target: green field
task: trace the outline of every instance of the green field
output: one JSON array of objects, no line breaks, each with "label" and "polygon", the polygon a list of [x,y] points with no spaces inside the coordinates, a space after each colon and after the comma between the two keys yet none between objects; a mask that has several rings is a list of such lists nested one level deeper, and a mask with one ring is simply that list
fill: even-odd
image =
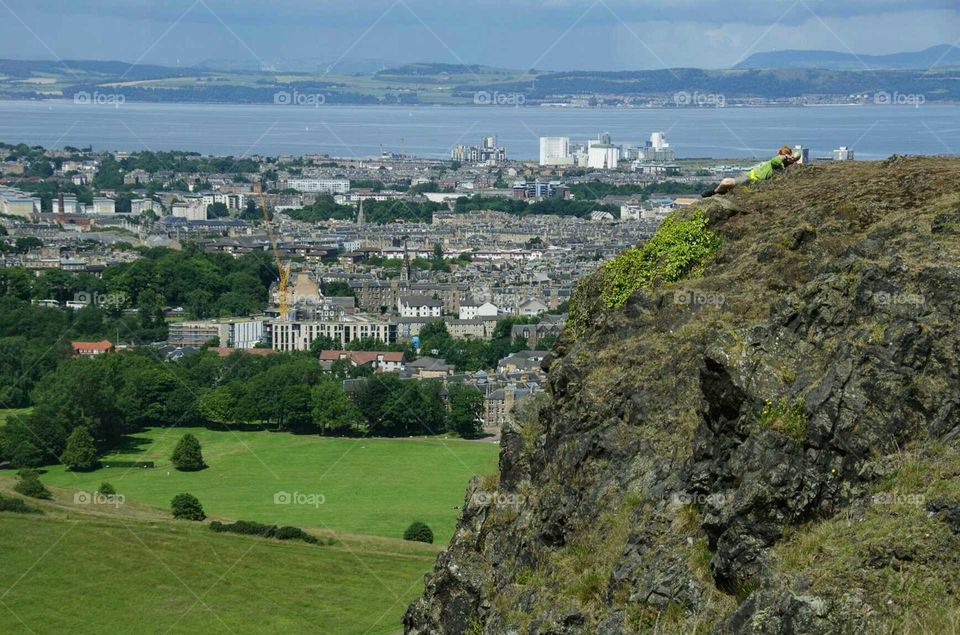
[{"label": "green field", "polygon": [[[33,503],[46,511],[44,515],[21,515],[0,511],[0,634],[194,633],[397,633],[405,606],[422,591],[422,577],[435,560],[437,547],[375,538],[344,537],[329,547],[210,532],[203,523],[166,520],[162,510],[150,510],[132,503],[119,510],[74,506],[69,490],[55,490],[56,501]],[[0,477],[0,489],[9,495],[10,477]]]},{"label": "green field", "polygon": [[[413,520],[422,520],[433,528],[437,542],[445,543],[451,537],[468,481],[475,475],[485,475],[497,470],[497,444],[453,439],[336,439],[266,432],[225,432],[198,428],[153,429],[132,438],[129,450],[103,458],[104,467],[92,473],[72,473],[57,465],[41,478],[47,484],[93,492],[102,481],[108,481],[127,499],[165,508],[176,493],[189,492],[198,497],[209,516],[291,525],[322,530],[398,538]],[[175,443],[187,431],[199,437],[208,469],[187,474],[173,469],[169,461]],[[301,504],[275,504],[275,495],[283,492],[301,495]],[[130,467],[132,461],[156,461],[154,469]],[[315,495],[313,502],[302,498]]]}]

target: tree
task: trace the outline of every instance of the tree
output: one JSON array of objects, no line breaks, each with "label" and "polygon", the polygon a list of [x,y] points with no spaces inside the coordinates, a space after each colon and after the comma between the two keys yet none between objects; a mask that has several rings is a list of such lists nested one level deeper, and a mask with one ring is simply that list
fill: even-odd
[{"label": "tree", "polygon": [[187,433],[179,441],[171,457],[171,460],[177,469],[183,471],[197,471],[206,468],[202,455],[200,442],[194,435]]},{"label": "tree", "polygon": [[182,493],[175,496],[171,502],[171,511],[174,518],[180,520],[203,521],[206,517],[205,513],[199,500],[194,496],[188,493]]},{"label": "tree", "polygon": [[14,490],[19,493],[26,496],[39,499],[51,499],[52,495],[40,481],[38,471],[31,469],[24,469],[17,472],[18,480],[14,486]]},{"label": "tree", "polygon": [[362,413],[348,396],[339,382],[328,379],[317,384],[312,391],[312,413],[314,422],[321,434],[343,435],[362,428]]},{"label": "tree", "polygon": [[207,213],[209,218],[219,218],[229,216],[229,210],[227,205],[221,202],[216,202],[207,206]]},{"label": "tree", "polygon": [[481,420],[484,399],[482,392],[477,388],[460,384],[452,384],[449,388],[450,412],[448,418],[448,427],[464,438],[478,436],[482,429]]},{"label": "tree", "polygon": [[114,486],[108,482],[102,482],[97,490],[99,494],[106,496],[114,496],[117,494],[116,490]]},{"label": "tree", "polygon": [[61,456],[61,460],[71,471],[90,471],[98,466],[98,457],[94,439],[88,428],[84,426],[77,426],[67,439],[66,448]]},{"label": "tree", "polygon": [[230,389],[225,386],[219,386],[211,390],[202,394],[198,401],[198,410],[201,417],[207,421],[213,423],[229,423],[235,420],[236,402]]},{"label": "tree", "polygon": [[557,335],[553,333],[550,333],[540,338],[538,345],[538,350],[551,350],[557,339]]},{"label": "tree", "polygon": [[326,335],[321,335],[314,339],[310,347],[311,354],[318,357],[323,350],[340,350],[341,347],[339,342],[335,340],[331,337]]},{"label": "tree", "polygon": [[420,521],[415,521],[404,531],[404,540],[411,541],[415,541],[432,544],[434,539],[433,533],[429,526]]}]

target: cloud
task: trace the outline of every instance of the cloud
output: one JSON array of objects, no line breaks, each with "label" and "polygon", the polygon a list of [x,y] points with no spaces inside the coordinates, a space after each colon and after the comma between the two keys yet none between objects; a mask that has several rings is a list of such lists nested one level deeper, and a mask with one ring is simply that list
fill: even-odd
[{"label": "cloud", "polygon": [[193,64],[207,59],[262,60],[305,58],[329,61],[340,59],[385,59],[394,62],[423,61],[480,63],[518,68],[569,69],[623,69],[680,66],[718,67],[733,64],[751,52],[787,48],[821,48],[868,53],[887,53],[953,42],[960,33],[960,11],[955,0],[744,0],[732,3],[702,0],[451,0],[274,0],[254,3],[247,0],[5,0],[7,6],[29,27],[29,31],[0,4],[0,57],[51,57],[50,49],[59,57]]}]

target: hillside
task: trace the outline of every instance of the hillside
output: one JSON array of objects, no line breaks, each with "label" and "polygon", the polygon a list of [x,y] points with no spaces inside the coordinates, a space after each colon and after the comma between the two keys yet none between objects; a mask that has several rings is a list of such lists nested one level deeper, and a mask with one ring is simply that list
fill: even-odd
[{"label": "hillside", "polygon": [[876,70],[915,69],[926,69],[947,67],[960,65],[960,48],[944,44],[920,51],[881,55],[869,55],[835,51],[809,50],[783,50],[754,53],[734,67],[746,69],[777,68],[812,68],[859,71],[866,68]]},{"label": "hillside", "polygon": [[960,159],[894,157],[884,162],[802,166],[769,183],[674,214],[646,247],[629,251],[581,284],[574,299],[571,324],[548,361],[550,399],[503,433],[499,482],[471,482],[455,538],[427,579],[425,594],[409,608],[404,623],[409,634],[765,633],[956,633],[960,626],[960,407],[960,333],[956,327],[960,289]]},{"label": "hillside", "polygon": [[[43,514],[20,514],[0,510],[0,632],[5,634],[100,633],[395,633],[405,605],[422,587],[422,573],[433,559],[436,549],[430,545],[336,533],[335,544],[310,544],[212,532],[205,523],[171,520],[166,510],[127,501],[122,505],[76,505],[73,490],[53,488],[54,501],[26,500]],[[0,495],[11,498],[13,478],[0,476]]]},{"label": "hillside", "polygon": [[123,96],[124,102],[215,103],[292,105],[290,95],[316,96],[324,104],[482,105],[493,93],[523,95],[523,105],[532,106],[578,96],[607,95],[622,99],[649,99],[661,105],[676,106],[676,93],[704,93],[724,95],[725,100],[784,99],[829,95],[846,100],[852,94],[895,93],[924,96],[925,102],[960,102],[960,68],[942,68],[957,56],[947,52],[935,69],[927,69],[938,60],[933,59],[911,70],[891,63],[892,70],[864,70],[863,64],[822,64],[813,52],[770,53],[776,58],[733,70],[669,69],[634,71],[530,71],[448,64],[407,64],[360,75],[338,65],[310,70],[269,71],[239,67],[218,70],[207,66],[177,68],[119,62],[0,60],[0,99],[78,99],[81,104],[92,95]]}]

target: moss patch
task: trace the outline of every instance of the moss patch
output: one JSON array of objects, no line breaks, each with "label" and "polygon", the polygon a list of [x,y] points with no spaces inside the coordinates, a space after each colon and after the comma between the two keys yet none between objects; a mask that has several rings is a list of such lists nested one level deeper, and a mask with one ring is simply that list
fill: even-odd
[{"label": "moss patch", "polygon": [[757,420],[758,427],[771,429],[779,432],[799,442],[803,441],[806,434],[807,424],[803,409],[803,405],[800,401],[790,402],[785,399],[778,402],[767,401]]},{"label": "moss patch", "polygon": [[721,238],[708,228],[708,220],[703,211],[698,209],[689,218],[674,214],[667,218],[648,242],[641,246],[629,249],[605,265],[575,294],[570,306],[570,324],[578,335],[591,323],[596,311],[621,308],[634,291],[643,288],[652,288],[660,284],[674,282],[697,274],[705,261],[719,249],[722,243]]}]

